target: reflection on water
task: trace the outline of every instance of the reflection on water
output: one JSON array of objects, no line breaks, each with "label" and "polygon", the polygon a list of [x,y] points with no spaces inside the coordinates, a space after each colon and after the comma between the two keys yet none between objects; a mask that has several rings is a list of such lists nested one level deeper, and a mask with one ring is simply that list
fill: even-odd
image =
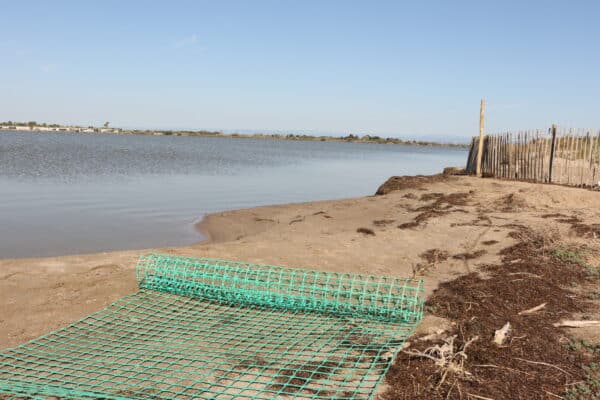
[{"label": "reflection on water", "polygon": [[326,142],[313,142],[195,137],[93,135],[58,133],[0,132],[0,258],[26,257],[69,254],[111,250],[190,244],[202,239],[193,226],[205,213],[261,205],[371,195],[381,183],[391,175],[436,173],[448,165],[464,165],[467,153],[462,149]]}]

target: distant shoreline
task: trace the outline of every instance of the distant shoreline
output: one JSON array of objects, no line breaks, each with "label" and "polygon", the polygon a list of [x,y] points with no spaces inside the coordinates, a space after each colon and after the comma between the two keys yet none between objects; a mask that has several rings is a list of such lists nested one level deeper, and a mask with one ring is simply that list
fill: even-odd
[{"label": "distant shoreline", "polygon": [[234,133],[226,133],[215,131],[167,130],[145,130],[113,128],[107,126],[103,127],[93,127],[69,126],[53,124],[14,123],[8,122],[0,123],[0,131],[67,133],[98,134],[138,135],[157,136],[176,136],[199,137],[218,137],[242,139],[259,139],[305,141],[365,143],[410,145],[417,146],[466,148],[470,145],[463,143],[447,143],[431,141],[406,140],[397,138],[385,138],[373,135],[360,136],[351,134],[346,136],[318,136],[302,134],[268,134],[256,133],[252,134]]}]

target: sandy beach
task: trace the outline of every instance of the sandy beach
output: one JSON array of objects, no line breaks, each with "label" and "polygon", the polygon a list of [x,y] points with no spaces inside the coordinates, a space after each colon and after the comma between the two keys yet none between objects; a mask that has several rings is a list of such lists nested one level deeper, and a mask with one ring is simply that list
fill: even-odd
[{"label": "sandy beach", "polygon": [[[432,296],[440,285],[482,270],[480,266],[506,263],[506,249],[516,245],[522,240],[514,231],[535,232],[560,238],[561,246],[587,246],[586,257],[589,265],[599,265],[599,251],[600,197],[597,192],[560,186],[512,182],[463,176],[438,175],[430,177],[408,177],[392,179],[379,190],[382,194],[350,199],[269,206],[216,213],[206,216],[199,227],[210,239],[192,246],[123,251],[60,257],[0,260],[0,347],[11,347],[66,325],[102,308],[116,299],[137,290],[134,266],[139,255],[153,252],[225,259],[316,269],[386,275],[424,277],[427,297]],[[437,334],[458,324],[429,308],[417,335]],[[576,329],[576,335],[597,341],[600,337],[597,328]],[[585,318],[598,318],[597,303]]]}]

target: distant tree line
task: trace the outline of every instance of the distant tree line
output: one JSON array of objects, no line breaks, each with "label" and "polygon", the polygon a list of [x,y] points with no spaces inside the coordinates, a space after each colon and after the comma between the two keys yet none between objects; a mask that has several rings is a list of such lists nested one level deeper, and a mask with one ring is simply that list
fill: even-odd
[{"label": "distant tree line", "polygon": [[53,124],[39,123],[35,121],[22,122],[14,121],[3,121],[5,122],[0,122],[0,125],[15,126],[19,126],[40,127],[55,127],[57,128],[61,126],[58,124]]},{"label": "distant tree line", "polygon": [[[223,132],[215,131],[197,130],[199,131],[187,130],[128,130],[113,128],[114,133],[127,134],[150,135],[179,136],[218,136],[238,138],[273,139],[311,141],[338,141],[368,143],[397,144],[428,146],[441,146],[466,147],[466,144],[451,144],[427,141],[407,140],[390,137],[385,138],[377,135],[366,134],[361,136],[354,134],[349,134],[345,136],[318,136],[306,134],[264,134],[260,133],[248,134],[237,133],[225,134]],[[30,128],[43,127],[60,128],[65,126],[54,124],[39,123],[35,121],[22,122],[10,121],[0,122],[0,125],[9,126],[29,126]],[[101,127],[108,129],[110,124],[107,120]],[[101,130],[92,126],[87,127],[97,132],[101,132]]]}]

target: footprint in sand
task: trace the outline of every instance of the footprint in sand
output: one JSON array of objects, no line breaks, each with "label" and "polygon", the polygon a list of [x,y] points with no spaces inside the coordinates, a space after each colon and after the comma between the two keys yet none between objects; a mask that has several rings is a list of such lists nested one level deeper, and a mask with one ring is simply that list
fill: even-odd
[{"label": "footprint in sand", "polygon": [[98,265],[91,268],[86,272],[93,274],[94,275],[107,275],[121,270],[121,267],[117,264],[101,264],[103,265]]}]

